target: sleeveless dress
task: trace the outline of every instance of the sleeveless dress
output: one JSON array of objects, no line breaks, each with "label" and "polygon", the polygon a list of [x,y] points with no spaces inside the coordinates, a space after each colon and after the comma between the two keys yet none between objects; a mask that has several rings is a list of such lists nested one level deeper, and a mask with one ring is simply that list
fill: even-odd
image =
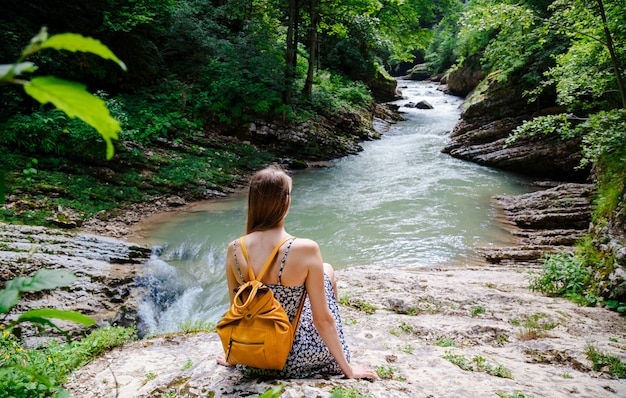
[{"label": "sleeveless dress", "polygon": [[[287,359],[285,367],[281,370],[269,370],[237,365],[238,369],[242,370],[246,376],[252,376],[274,378],[304,378],[319,374],[341,374],[341,369],[326,346],[313,323],[312,313],[309,298],[305,295],[305,301],[291,351]],[[282,270],[290,248],[295,238],[289,241],[285,252],[281,260],[277,284],[266,284],[272,291],[275,297],[282,305],[292,324],[302,298],[305,293],[305,285],[295,286],[282,286],[281,281]],[[335,322],[345,357],[350,361],[350,352],[345,340],[337,302],[330,277],[324,273],[324,289],[328,305]],[[244,279],[235,254],[235,264],[242,280]],[[234,249],[235,253],[237,244],[235,240]]]}]

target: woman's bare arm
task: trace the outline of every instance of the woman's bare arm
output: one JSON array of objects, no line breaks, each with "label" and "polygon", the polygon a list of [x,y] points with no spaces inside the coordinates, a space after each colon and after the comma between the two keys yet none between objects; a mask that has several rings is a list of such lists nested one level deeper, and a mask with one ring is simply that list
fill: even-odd
[{"label": "woman's bare arm", "polygon": [[377,374],[373,371],[361,366],[351,365],[345,357],[334,319],[327,303],[324,286],[324,267],[320,251],[318,245],[312,241],[308,241],[306,245],[302,245],[304,250],[308,252],[306,256],[308,273],[306,279],[306,289],[310,299],[313,317],[313,322],[315,326],[327,347],[337,362],[344,375],[349,378],[378,378]]}]

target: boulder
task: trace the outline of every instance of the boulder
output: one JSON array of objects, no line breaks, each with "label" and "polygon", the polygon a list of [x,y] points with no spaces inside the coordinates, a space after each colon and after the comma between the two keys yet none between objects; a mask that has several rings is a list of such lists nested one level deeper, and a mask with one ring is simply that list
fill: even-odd
[{"label": "boulder", "polygon": [[371,91],[375,100],[382,103],[387,102],[391,102],[402,98],[397,88],[397,80],[389,75],[384,69],[380,68],[371,77],[366,80],[366,84]]},{"label": "boulder", "polygon": [[412,80],[421,81],[430,79],[431,75],[427,68],[426,64],[418,64],[408,70],[408,74],[403,78],[407,80]]},{"label": "boulder", "polygon": [[447,85],[447,92],[453,95],[463,97],[467,96],[484,78],[485,76],[480,66],[464,66],[453,70],[448,73],[445,84]]}]

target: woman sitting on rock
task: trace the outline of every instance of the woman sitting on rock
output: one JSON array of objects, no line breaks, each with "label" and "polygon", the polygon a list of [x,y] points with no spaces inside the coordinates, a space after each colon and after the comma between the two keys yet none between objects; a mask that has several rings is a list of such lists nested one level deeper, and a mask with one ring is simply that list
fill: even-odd
[{"label": "woman sitting on rock", "polygon": [[[306,293],[306,298],[291,351],[283,370],[271,370],[240,366],[248,376],[266,376],[278,378],[302,378],[317,374],[342,374],[349,378],[377,378],[376,373],[368,368],[349,363],[350,354],[344,338],[338,307],[334,270],[329,264],[323,263],[318,244],[312,240],[293,237],[285,231],[284,220],[290,207],[292,180],[286,173],[277,167],[268,167],[256,173],[250,181],[248,201],[247,234],[243,237],[254,274],[258,275],[265,261],[277,244],[288,238],[279,251],[275,261],[260,280],[270,288],[287,313],[290,320],[294,319],[302,297]],[[248,268],[239,239],[230,243],[226,259],[226,273],[231,305],[237,288],[245,282]],[[216,359],[220,365],[231,366],[222,354]]]}]

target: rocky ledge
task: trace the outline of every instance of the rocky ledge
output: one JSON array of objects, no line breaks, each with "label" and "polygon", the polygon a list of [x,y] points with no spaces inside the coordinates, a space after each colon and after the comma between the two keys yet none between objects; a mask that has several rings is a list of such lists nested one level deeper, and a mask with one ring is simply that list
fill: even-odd
[{"label": "rocky ledge", "polygon": [[513,245],[506,247],[480,247],[476,249],[488,263],[507,265],[538,265],[546,253],[554,253],[560,251],[571,251],[575,243],[584,237],[588,231],[591,218],[591,207],[590,200],[593,184],[564,183],[551,188],[515,196],[497,196],[493,198],[495,206],[501,210],[501,216],[502,226],[510,232],[515,241]]},{"label": "rocky ledge", "polygon": [[454,157],[485,165],[528,175],[557,180],[576,181],[584,180],[589,174],[589,170],[577,168],[581,160],[580,137],[562,140],[550,135],[540,135],[523,138],[513,143],[506,142],[513,130],[525,121],[537,116],[563,112],[562,108],[555,106],[552,98],[541,98],[530,105],[524,94],[524,87],[508,82],[500,82],[492,75],[481,88],[475,90],[466,102],[460,120],[452,131],[449,142],[441,151]]},{"label": "rocky ledge", "polygon": [[[127,326],[134,325],[136,321],[137,276],[141,274],[140,265],[148,259],[151,253],[150,249],[110,238],[49,228],[6,224],[0,222],[0,281],[4,282],[19,276],[30,276],[39,269],[65,269],[75,274],[79,278],[71,286],[48,292],[23,293],[23,298],[10,312],[7,320],[11,320],[24,311],[34,308],[53,308],[78,311],[97,320],[99,326],[114,325]],[[63,329],[72,331],[73,324],[63,324]]]}]

